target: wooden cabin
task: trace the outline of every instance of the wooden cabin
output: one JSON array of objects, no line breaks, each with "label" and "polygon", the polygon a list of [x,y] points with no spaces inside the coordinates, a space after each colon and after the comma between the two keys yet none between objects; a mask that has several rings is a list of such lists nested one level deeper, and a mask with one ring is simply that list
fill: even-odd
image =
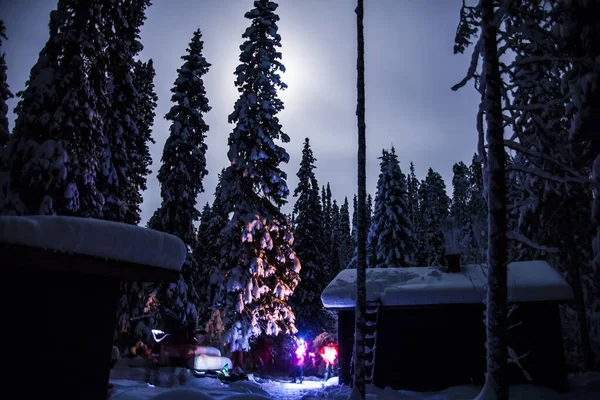
[{"label": "wooden cabin", "polygon": [[[487,269],[486,265],[468,265],[451,272],[431,267],[367,269],[367,382],[380,387],[421,391],[431,391],[462,384],[483,384],[486,364],[484,312],[485,308]],[[545,261],[512,262],[508,267],[508,298],[510,311],[508,341],[518,363],[510,363],[509,378],[511,384],[530,383],[554,388],[559,391],[568,390],[568,385],[558,305],[573,298],[573,291],[558,272]],[[340,383],[350,385],[352,380],[352,363],[355,319],[354,314],[356,294],[356,269],[345,269],[324,290],[321,297],[324,307],[338,312],[339,375]]]}]

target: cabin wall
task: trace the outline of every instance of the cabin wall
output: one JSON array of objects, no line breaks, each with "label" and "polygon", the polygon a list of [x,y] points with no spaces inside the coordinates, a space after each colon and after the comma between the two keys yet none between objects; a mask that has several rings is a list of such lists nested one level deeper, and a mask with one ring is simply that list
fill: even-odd
[{"label": "cabin wall", "polygon": [[338,377],[340,384],[350,385],[352,382],[351,369],[351,361],[354,343],[355,318],[355,314],[353,310],[343,310],[338,312],[338,354],[339,358],[338,363]]},{"label": "cabin wall", "polygon": [[[463,384],[483,384],[486,365],[484,311],[484,304],[457,304],[414,307],[381,308],[378,323],[374,384],[380,387],[421,391],[439,390],[451,386]],[[507,337],[509,345],[520,356],[530,352],[519,361],[535,383],[561,391],[568,390],[567,372],[563,348],[558,305],[554,303],[524,303],[512,311],[509,325],[517,325],[509,330]],[[351,362],[354,340],[354,310],[338,311],[339,369],[339,380],[341,384],[351,385]],[[520,367],[510,363],[509,368],[509,381],[513,384],[529,383]]]},{"label": "cabin wall", "polygon": [[[534,383],[553,388],[558,391],[567,391],[569,388],[561,327],[561,323],[558,304],[553,303],[523,303],[518,305],[511,314],[509,325],[513,326],[507,333],[507,341],[510,347],[515,350],[517,356],[523,356],[519,361],[525,371],[530,376]],[[525,383],[529,382],[522,370],[512,362],[510,365],[511,381],[517,383]]]},{"label": "cabin wall", "polygon": [[485,363],[485,327],[483,323],[483,307],[477,305],[454,305],[397,309],[381,309],[377,337],[376,367],[374,383],[381,387],[390,386],[394,388],[421,391],[438,390],[451,386],[461,384],[483,384]]}]

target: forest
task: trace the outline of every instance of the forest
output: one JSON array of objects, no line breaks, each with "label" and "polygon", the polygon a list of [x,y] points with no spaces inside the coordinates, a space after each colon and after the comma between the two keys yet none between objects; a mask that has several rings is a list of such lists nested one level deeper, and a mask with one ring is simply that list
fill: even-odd
[{"label": "forest", "polygon": [[[137,225],[152,163],[158,172],[160,203],[146,226],[179,237],[186,246],[187,256],[177,283],[123,282],[114,340],[123,347],[130,346],[150,328],[169,330],[174,318],[179,329],[201,338],[205,344],[246,354],[246,366],[256,362],[255,355],[269,347],[273,366],[288,363],[292,337],[301,335],[320,345],[337,334],[336,316],[323,308],[319,295],[337,274],[347,268],[445,267],[446,254],[460,254],[463,264],[506,265],[507,261],[548,260],[572,286],[576,300],[560,307],[567,361],[570,371],[589,370],[600,367],[600,94],[600,39],[597,2],[580,0],[483,1],[475,5],[462,4],[453,53],[470,56],[470,68],[452,90],[466,90],[470,84],[482,99],[479,109],[473,110],[474,137],[479,147],[472,159],[454,163],[451,183],[430,167],[399,159],[394,143],[379,152],[380,171],[375,187],[358,190],[352,199],[332,193],[331,183],[317,180],[319,148],[312,149],[309,137],[289,137],[277,116],[285,107],[277,93],[286,89],[277,4],[267,0],[257,0],[245,15],[249,26],[241,34],[239,63],[234,73],[238,97],[229,116],[228,166],[218,172],[217,188],[206,188],[202,182],[209,172],[206,137],[212,133],[204,118],[212,110],[204,80],[212,64],[204,57],[204,39],[200,28],[193,32],[171,88],[171,109],[163,116],[171,125],[160,162],[150,157],[157,100],[153,59],[140,60],[143,45],[140,34],[151,0],[90,1],[88,6],[74,0],[60,0],[50,16],[49,37],[30,73],[24,90],[13,94],[8,86],[5,54],[0,52],[0,215],[60,215],[99,219]],[[290,191],[282,165],[291,161],[285,145],[291,141],[304,141],[301,160],[291,160],[297,167],[298,185]],[[18,96],[15,124],[9,129],[7,99]],[[198,195],[207,191],[214,193],[212,203],[198,204]],[[11,35],[0,20],[0,46]],[[281,208],[290,201],[294,211],[285,214]],[[424,179],[417,179],[417,168],[424,172]],[[364,239],[364,255],[359,244]]]}]

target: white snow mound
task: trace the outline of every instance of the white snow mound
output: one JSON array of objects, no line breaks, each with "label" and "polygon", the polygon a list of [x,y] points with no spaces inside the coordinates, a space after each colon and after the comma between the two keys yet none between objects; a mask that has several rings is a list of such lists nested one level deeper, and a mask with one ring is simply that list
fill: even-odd
[{"label": "white snow mound", "polygon": [[178,238],[172,235],[142,227],[109,221],[86,218],[63,216],[41,215],[39,216],[0,216],[0,242],[28,246],[57,251],[98,257],[105,259],[135,263],[179,271],[185,260],[186,250],[184,243]]}]

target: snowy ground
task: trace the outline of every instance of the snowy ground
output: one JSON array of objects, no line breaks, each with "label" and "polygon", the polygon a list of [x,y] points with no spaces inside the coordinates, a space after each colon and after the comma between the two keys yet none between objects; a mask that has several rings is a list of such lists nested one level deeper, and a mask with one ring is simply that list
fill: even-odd
[{"label": "snowy ground", "polygon": [[[302,399],[306,400],[323,399],[346,400],[351,392],[346,386],[337,386],[337,377],[325,382],[309,376],[302,384],[294,384],[282,379],[257,378],[253,381],[240,381],[225,385],[213,377],[199,378],[189,376],[185,385],[177,385],[170,388],[151,386],[144,382],[144,368],[129,367],[121,359],[111,372],[111,382],[115,386],[110,399],[125,400],[154,399],[159,400],[183,400],[270,399],[283,400]],[[524,385],[511,388],[511,400],[597,400],[600,396],[600,372],[570,376],[573,389],[569,393],[559,394],[547,389]],[[477,386],[462,386],[450,388],[436,393],[419,393],[376,388],[369,385],[367,399],[372,400],[457,400],[474,399],[481,389]],[[167,371],[163,370],[160,377],[163,384],[167,382]]]}]

